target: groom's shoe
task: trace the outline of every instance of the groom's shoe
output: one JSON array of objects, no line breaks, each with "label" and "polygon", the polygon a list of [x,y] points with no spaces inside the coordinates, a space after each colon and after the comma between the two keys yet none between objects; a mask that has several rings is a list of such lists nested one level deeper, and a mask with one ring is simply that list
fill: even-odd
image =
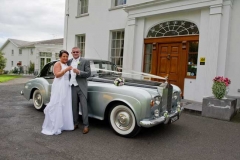
[{"label": "groom's shoe", "polygon": [[74,129],[75,131],[78,127],[78,125],[74,125]]},{"label": "groom's shoe", "polygon": [[83,132],[83,134],[87,134],[89,132],[89,128],[88,127],[84,127]]}]

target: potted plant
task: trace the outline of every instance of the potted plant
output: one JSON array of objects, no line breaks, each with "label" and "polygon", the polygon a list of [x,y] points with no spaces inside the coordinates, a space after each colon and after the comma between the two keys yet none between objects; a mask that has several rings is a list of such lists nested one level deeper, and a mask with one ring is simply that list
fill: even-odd
[{"label": "potted plant", "polygon": [[229,89],[230,88],[228,88],[231,82],[232,81],[228,78],[224,78],[223,76],[216,76],[213,80],[212,92],[215,97],[215,98],[220,99],[221,99],[228,93]]},{"label": "potted plant", "polygon": [[228,92],[229,89],[228,88],[231,83],[231,80],[222,76],[216,76],[213,80],[212,92],[214,96],[215,97],[205,97],[203,98],[202,109],[202,116],[214,118],[223,120],[227,120],[230,121],[233,116],[236,112],[237,98],[227,96],[229,97],[227,98],[225,97]]}]

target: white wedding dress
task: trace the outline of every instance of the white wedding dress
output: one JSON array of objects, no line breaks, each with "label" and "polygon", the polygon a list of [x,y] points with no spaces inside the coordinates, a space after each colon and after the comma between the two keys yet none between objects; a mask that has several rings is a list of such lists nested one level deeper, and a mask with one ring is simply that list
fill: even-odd
[{"label": "white wedding dress", "polygon": [[[50,101],[44,110],[45,117],[44,122],[42,128],[42,133],[48,135],[56,135],[60,134],[64,130],[73,130],[74,128],[72,110],[72,105],[71,88],[69,84],[69,72],[66,72],[62,77],[58,78],[55,77],[52,86]],[[61,63],[62,70],[68,67],[67,66],[67,65]]]}]

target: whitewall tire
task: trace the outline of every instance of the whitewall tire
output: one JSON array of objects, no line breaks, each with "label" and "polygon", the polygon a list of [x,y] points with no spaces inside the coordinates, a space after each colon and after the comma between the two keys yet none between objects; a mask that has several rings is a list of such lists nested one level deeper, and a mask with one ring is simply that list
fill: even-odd
[{"label": "whitewall tire", "polygon": [[37,89],[36,89],[33,94],[33,103],[36,110],[43,111],[45,107],[45,105],[43,103],[43,98],[41,92]]},{"label": "whitewall tire", "polygon": [[114,106],[113,106],[109,113],[109,121],[112,128],[116,133],[122,136],[127,137],[132,137],[136,135],[140,130],[141,128],[137,125],[135,116],[131,109],[125,105],[123,104],[118,104]]}]

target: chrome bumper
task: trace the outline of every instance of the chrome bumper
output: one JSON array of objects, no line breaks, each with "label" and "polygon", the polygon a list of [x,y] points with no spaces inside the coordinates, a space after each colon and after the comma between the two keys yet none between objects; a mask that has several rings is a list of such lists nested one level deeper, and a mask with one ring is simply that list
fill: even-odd
[{"label": "chrome bumper", "polygon": [[183,107],[180,107],[180,108],[175,111],[175,112],[168,115],[167,116],[163,116],[153,119],[149,120],[151,119],[145,119],[141,121],[140,122],[140,126],[144,127],[149,128],[162,123],[166,124],[170,122],[168,121],[170,121],[172,117],[178,116],[178,118],[180,117],[182,110],[183,112]]}]

